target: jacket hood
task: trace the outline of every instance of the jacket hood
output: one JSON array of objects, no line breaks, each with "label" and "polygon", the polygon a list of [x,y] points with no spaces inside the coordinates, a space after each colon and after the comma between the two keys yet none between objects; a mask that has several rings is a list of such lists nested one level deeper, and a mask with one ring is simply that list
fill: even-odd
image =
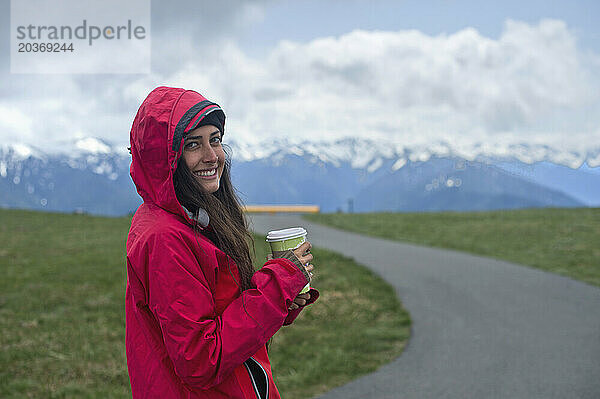
[{"label": "jacket hood", "polygon": [[218,105],[208,100],[196,91],[170,87],[160,86],[151,91],[139,108],[133,122],[130,134],[130,142],[132,158],[130,173],[138,193],[144,201],[152,203],[167,211],[181,216],[191,223],[189,215],[177,200],[173,183],[173,175],[183,151],[183,142],[187,134],[196,127],[203,118],[210,113],[216,112],[224,127],[225,114]]}]

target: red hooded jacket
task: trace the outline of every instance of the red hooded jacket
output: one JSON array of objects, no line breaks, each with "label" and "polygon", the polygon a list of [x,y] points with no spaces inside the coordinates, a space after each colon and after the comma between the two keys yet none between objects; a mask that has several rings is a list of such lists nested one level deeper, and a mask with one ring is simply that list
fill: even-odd
[{"label": "red hooded jacket", "polygon": [[[304,272],[290,260],[277,258],[269,261],[251,277],[255,288],[240,292],[237,283],[239,276],[235,261],[218,248],[194,227],[195,222],[177,200],[173,185],[173,173],[182,150],[185,133],[193,129],[207,113],[221,108],[194,91],[160,86],[151,92],[139,108],[131,130],[131,176],[144,202],[134,214],[127,241],[126,334],[126,353],[133,398],[280,398],[274,383],[265,344],[283,325],[291,323],[301,310],[288,311],[289,306],[307,282]],[[319,294],[312,290],[311,303]]]}]

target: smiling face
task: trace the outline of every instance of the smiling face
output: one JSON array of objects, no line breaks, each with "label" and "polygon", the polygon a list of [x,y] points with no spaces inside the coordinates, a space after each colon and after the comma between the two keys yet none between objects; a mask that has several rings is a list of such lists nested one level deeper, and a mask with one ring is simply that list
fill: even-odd
[{"label": "smiling face", "polygon": [[185,139],[183,152],[182,156],[188,168],[196,178],[206,192],[213,193],[218,190],[225,162],[225,154],[221,144],[221,133],[218,128],[212,125],[205,125],[192,130]]}]

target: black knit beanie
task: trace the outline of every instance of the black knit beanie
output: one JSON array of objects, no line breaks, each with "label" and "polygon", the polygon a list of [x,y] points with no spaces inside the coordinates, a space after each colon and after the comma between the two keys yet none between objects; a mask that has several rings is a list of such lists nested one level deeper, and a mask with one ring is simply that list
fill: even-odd
[{"label": "black knit beanie", "polygon": [[225,116],[223,112],[219,110],[212,112],[207,115],[197,124],[196,128],[207,125],[212,125],[218,128],[221,133],[224,134],[224,130]]}]

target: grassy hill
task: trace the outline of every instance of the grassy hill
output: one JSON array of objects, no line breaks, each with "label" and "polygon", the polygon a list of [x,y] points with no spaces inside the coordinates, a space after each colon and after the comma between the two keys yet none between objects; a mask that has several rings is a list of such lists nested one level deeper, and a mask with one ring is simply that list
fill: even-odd
[{"label": "grassy hill", "polygon": [[503,211],[475,212],[396,213],[344,214],[319,214],[306,216],[309,220],[329,225],[334,227],[393,240],[403,241],[428,246],[453,249],[506,260],[560,274],[595,285],[600,286],[600,208],[556,209],[546,208]]},{"label": "grassy hill", "polygon": [[[105,218],[82,215],[55,214],[12,210],[0,210],[0,330],[0,398],[124,398],[131,397],[124,350],[124,297],[126,280],[125,243],[131,218]],[[316,248],[314,254],[317,277],[313,285],[322,292],[319,301],[305,310],[292,326],[282,329],[275,337],[270,349],[275,379],[284,398],[308,398],[371,371],[399,355],[409,336],[410,320],[391,288],[364,268],[339,255]],[[263,237],[256,236],[257,266],[266,258],[266,244]]]}]

